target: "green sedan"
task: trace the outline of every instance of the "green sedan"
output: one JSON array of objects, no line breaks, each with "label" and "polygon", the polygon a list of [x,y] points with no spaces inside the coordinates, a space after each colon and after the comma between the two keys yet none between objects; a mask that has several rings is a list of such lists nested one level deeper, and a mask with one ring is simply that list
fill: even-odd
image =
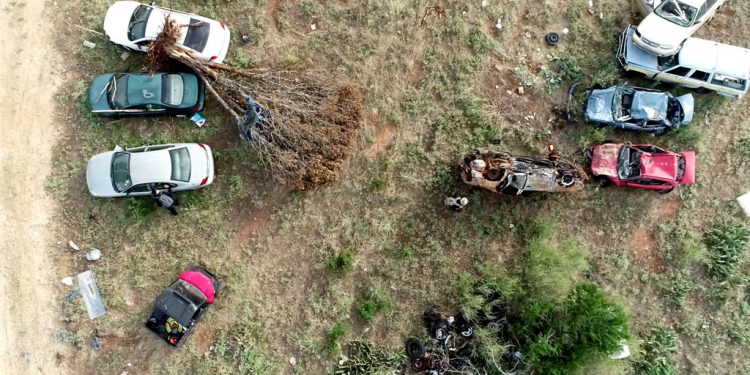
[{"label": "green sedan", "polygon": [[191,115],[203,109],[205,94],[205,87],[203,83],[196,75],[188,73],[170,73],[158,72],[153,75],[143,72],[136,73],[112,73],[101,75],[95,78],[89,90],[88,97],[92,112],[102,116],[113,117],[136,116],[176,115]]}]

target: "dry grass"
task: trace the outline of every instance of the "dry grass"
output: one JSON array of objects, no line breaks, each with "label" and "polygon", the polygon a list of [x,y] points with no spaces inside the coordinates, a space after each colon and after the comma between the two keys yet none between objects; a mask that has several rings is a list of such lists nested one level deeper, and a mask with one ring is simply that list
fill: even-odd
[{"label": "dry grass", "polygon": [[[105,251],[104,261],[94,267],[108,303],[106,351],[89,352],[85,340],[95,329],[78,308],[66,313],[87,354],[71,360],[73,366],[111,372],[130,361],[139,369],[167,373],[179,371],[165,360],[202,372],[229,373],[240,364],[246,373],[275,365],[273,372],[291,373],[288,357],[296,356],[298,373],[321,373],[335,361],[324,353],[329,331],[337,324],[350,327],[346,339],[360,338],[397,348],[411,331],[420,331],[419,316],[427,307],[456,308],[452,294],[460,273],[476,273],[486,261],[512,266],[523,241],[518,228],[527,221],[556,214],[561,217],[561,231],[574,238],[590,253],[587,277],[624,301],[632,316],[634,334],[646,333],[655,325],[674,326],[680,334],[679,367],[686,373],[744,373],[749,368],[741,338],[726,340],[728,332],[750,332],[742,324],[740,287],[723,302],[714,301],[700,261],[685,262],[670,256],[675,239],[670,227],[700,234],[721,216],[738,214],[731,199],[750,188],[735,176],[744,171],[731,151],[736,139],[749,136],[746,125],[750,111],[741,103],[719,100],[702,108],[691,128],[706,135],[702,141],[686,141],[682,134],[667,136],[663,142],[699,149],[699,185],[666,196],[615,188],[600,191],[592,186],[576,196],[545,196],[519,201],[471,191],[472,205],[458,217],[442,208],[435,174],[459,164],[461,155],[493,138],[501,138],[504,149],[519,154],[540,153],[548,142],[556,143],[562,155],[575,159],[581,146],[595,137],[660,143],[660,139],[607,130],[594,132],[585,124],[564,127],[549,121],[564,91],[545,92],[545,83],[538,81],[518,96],[517,87],[523,83],[515,68],[522,67],[538,79],[543,66],[553,69],[547,54],[575,56],[585,77],[618,78],[611,66],[614,41],[610,31],[622,29],[633,12],[629,2],[597,3],[595,16],[588,14],[584,0],[568,3],[546,0],[540,11],[538,2],[512,1],[481,8],[476,2],[450,5],[445,19],[432,18],[419,28],[423,7],[411,2],[309,2],[194,3],[180,0],[166,5],[218,18],[236,35],[248,32],[255,42],[244,47],[234,39],[232,49],[242,49],[253,64],[336,71],[361,86],[364,94],[364,129],[354,149],[362,150],[344,163],[338,183],[307,192],[290,194],[275,187],[257,167],[258,158],[241,146],[228,119],[220,117],[218,106],[208,104],[209,127],[195,130],[186,120],[170,119],[119,121],[97,127],[64,101],[62,105],[72,113],[71,131],[63,140],[60,156],[62,168],[49,181],[61,198],[60,241],[72,238]],[[218,177],[214,186],[185,196],[186,206],[176,221],[159,211],[140,221],[127,218],[126,202],[90,198],[85,191],[82,173],[88,156],[119,143],[181,140],[206,141],[217,151]],[[189,344],[173,354],[140,327],[153,299],[186,264],[202,262],[225,278],[229,288]],[[673,280],[649,268],[650,264],[631,248],[631,233],[640,226],[651,232],[665,270],[684,270],[688,282],[701,287],[687,294],[682,310],[674,311],[664,287]],[[750,5],[733,1],[700,35],[747,46],[750,31],[740,26],[750,14]],[[93,73],[125,69],[135,60],[119,61],[119,50],[108,46],[94,51],[82,50],[77,41],[62,43],[78,53],[78,79],[87,84]],[[356,310],[371,285],[380,285],[394,303],[389,315],[376,315],[366,334]],[[105,7],[100,0],[88,0],[80,5],[66,4],[73,17],[90,8],[85,27],[99,27]],[[326,271],[326,260],[343,249],[351,249],[357,266],[351,273],[341,274]],[[547,31],[570,28],[571,32],[556,49],[546,48],[541,39]],[[376,152],[365,152],[379,139],[390,139]],[[497,34],[491,25],[502,16],[505,28]],[[698,95],[698,102],[713,102],[713,96]],[[242,327],[238,338],[233,338],[234,327]],[[478,29],[491,43],[485,47]],[[674,196],[682,203],[674,213]]]}]

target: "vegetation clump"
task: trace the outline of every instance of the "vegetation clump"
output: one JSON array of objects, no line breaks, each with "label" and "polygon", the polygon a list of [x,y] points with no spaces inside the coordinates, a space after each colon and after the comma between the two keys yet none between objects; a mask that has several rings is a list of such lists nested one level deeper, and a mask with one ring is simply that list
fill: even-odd
[{"label": "vegetation clump", "polygon": [[737,222],[735,223],[726,223],[718,225],[705,234],[704,241],[708,250],[709,266],[709,274],[714,278],[720,280],[725,280],[735,272],[736,265],[741,261],[745,253],[750,242],[750,229],[742,223]]}]

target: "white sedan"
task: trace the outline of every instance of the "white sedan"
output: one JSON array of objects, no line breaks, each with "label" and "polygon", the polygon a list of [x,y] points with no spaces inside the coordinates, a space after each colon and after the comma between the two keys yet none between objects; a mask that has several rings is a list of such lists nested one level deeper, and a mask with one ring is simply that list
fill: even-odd
[{"label": "white sedan", "polygon": [[693,34],[701,26],[712,18],[718,9],[724,4],[727,0],[663,0],[639,25],[633,37],[634,43],[639,47],[658,56],[669,56],[678,52],[683,42]]},{"label": "white sedan", "polygon": [[105,17],[104,26],[105,33],[111,41],[131,49],[146,52],[149,44],[153,41],[162,30],[167,16],[176,21],[181,27],[182,33],[178,41],[178,45],[192,52],[200,59],[219,63],[223,61],[227,54],[230,40],[230,32],[224,24],[204,17],[131,1],[119,1],[110,6]]},{"label": "white sedan", "polygon": [[167,186],[171,187],[173,191],[195,190],[211,184],[214,179],[214,168],[212,152],[210,146],[203,144],[172,144],[168,145],[156,145],[125,149],[118,146],[112,151],[101,153],[92,157],[88,163],[86,175],[88,189],[93,196],[100,197],[111,197],[144,196],[151,194],[153,188]]}]

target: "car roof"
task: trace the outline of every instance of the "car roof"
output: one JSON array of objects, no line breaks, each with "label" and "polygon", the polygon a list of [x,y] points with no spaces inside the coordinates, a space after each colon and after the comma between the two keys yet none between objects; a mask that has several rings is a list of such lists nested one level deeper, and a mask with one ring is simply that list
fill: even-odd
[{"label": "car roof", "polygon": [[[155,38],[161,31],[163,29],[165,17],[168,15],[171,19],[175,20],[179,25],[186,25],[190,24],[191,17],[192,18],[200,20],[204,20],[204,18],[199,16],[185,13],[169,9],[161,8],[157,6],[152,6],[153,9],[148,20],[145,33],[145,37],[150,38]],[[181,32],[180,37],[176,42],[183,45],[186,35],[187,27],[180,27]]]},{"label": "car roof", "polygon": [[149,104],[162,104],[162,84],[164,73],[157,73],[151,76],[147,73],[137,73],[133,74],[128,74],[127,95],[129,106],[133,106]]},{"label": "car roof", "polygon": [[746,79],[750,78],[750,50],[740,47],[723,44],[712,41],[696,38],[688,38],[685,42],[679,54],[679,61],[681,65],[698,69],[707,72],[714,72],[739,78]]},{"label": "car roof", "polygon": [[133,185],[148,183],[167,182],[172,181],[171,177],[172,169],[172,163],[169,151],[185,147],[189,150],[188,144],[176,144],[171,147],[159,150],[140,152],[130,152],[130,172]]}]

